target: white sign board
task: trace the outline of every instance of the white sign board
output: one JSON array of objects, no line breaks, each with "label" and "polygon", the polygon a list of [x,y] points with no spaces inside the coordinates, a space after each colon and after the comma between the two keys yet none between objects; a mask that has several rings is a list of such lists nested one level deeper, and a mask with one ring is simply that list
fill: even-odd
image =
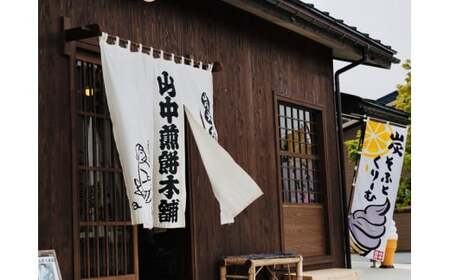
[{"label": "white sign board", "polygon": [[38,280],[60,280],[62,279],[55,251],[53,250],[41,250],[40,252],[39,250],[38,263],[38,270],[39,274],[38,276]]},{"label": "white sign board", "polygon": [[391,223],[396,200],[397,192],[401,174],[407,136],[407,128],[403,127],[399,127],[391,124],[379,122],[369,119],[366,125],[363,146],[357,172],[352,205],[349,217],[349,223],[350,239],[352,248],[361,255],[373,260],[380,261],[384,260],[384,253],[387,240],[387,233]]}]

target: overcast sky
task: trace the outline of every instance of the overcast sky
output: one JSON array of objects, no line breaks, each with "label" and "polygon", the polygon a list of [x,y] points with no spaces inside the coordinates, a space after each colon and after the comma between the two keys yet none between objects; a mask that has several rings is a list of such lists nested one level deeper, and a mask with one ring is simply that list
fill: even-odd
[{"label": "overcast sky", "polygon": [[[330,12],[331,16],[342,19],[348,24],[356,27],[361,31],[365,33],[369,33],[372,38],[379,39],[384,44],[389,45],[398,52],[396,56],[403,62],[406,59],[411,57],[410,12],[410,0],[378,0],[374,1],[350,0],[303,0],[305,2],[314,4],[320,10]],[[376,99],[393,91],[396,90],[396,85],[403,82],[406,72],[402,67],[401,64],[394,64],[389,70],[366,66],[359,66],[341,75],[341,91],[367,98]],[[334,66],[335,70],[340,68],[348,63],[335,61]]]}]

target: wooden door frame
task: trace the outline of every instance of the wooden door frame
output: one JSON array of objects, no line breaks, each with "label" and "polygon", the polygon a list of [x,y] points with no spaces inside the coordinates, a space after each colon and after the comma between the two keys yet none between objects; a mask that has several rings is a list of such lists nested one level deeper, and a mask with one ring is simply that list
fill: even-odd
[{"label": "wooden door frame", "polygon": [[280,166],[280,145],[279,141],[280,137],[279,126],[279,108],[278,104],[280,101],[290,103],[317,111],[320,115],[320,120],[319,133],[320,137],[319,142],[321,162],[321,173],[322,179],[320,182],[321,188],[323,192],[323,201],[324,213],[326,213],[326,217],[324,217],[325,227],[326,250],[327,254],[321,256],[305,257],[304,265],[313,265],[328,264],[334,262],[335,256],[334,248],[331,243],[333,221],[329,211],[332,209],[331,188],[330,176],[327,168],[328,156],[325,148],[328,143],[327,134],[325,129],[326,125],[324,114],[326,107],[322,105],[313,104],[304,100],[287,97],[272,91],[273,98],[274,118],[276,160],[276,168],[278,202],[280,237],[280,248],[282,252],[286,251],[285,245],[284,228],[284,220],[283,209],[284,205],[282,195],[281,173]]},{"label": "wooden door frame", "polygon": [[[76,101],[75,64],[78,59],[90,63],[101,65],[99,46],[94,44],[92,39],[87,42],[77,42],[65,43],[64,48],[64,54],[68,57],[69,65],[69,86],[70,102],[71,148],[71,173],[72,178],[71,182],[72,186],[72,218],[73,266],[73,274],[75,280],[81,279],[80,271],[80,243],[79,190],[79,185],[78,152],[78,146],[77,117]],[[98,277],[98,279],[110,280],[119,279],[139,280],[139,274],[138,229],[135,225],[132,226],[134,275],[126,275],[102,277]],[[63,17],[63,24],[65,30],[70,26],[70,19]]]}]

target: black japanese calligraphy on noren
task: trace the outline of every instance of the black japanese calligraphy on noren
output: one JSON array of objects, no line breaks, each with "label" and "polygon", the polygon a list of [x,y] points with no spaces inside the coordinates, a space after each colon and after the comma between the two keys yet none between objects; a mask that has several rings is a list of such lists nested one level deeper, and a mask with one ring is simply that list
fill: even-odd
[{"label": "black japanese calligraphy on noren", "polygon": [[159,181],[159,193],[164,195],[166,199],[162,199],[158,207],[159,213],[159,222],[177,222],[178,220],[179,199],[174,199],[171,201],[165,200],[174,198],[174,195],[181,194],[177,186],[180,181],[173,176],[177,174],[179,165],[180,165],[178,153],[179,145],[178,141],[180,132],[176,124],[171,124],[175,119],[179,117],[178,110],[179,106],[173,98],[176,96],[175,81],[165,70],[157,79],[160,95],[164,97],[164,101],[159,102],[160,110],[160,116],[166,119],[169,124],[164,124],[159,131],[159,140],[161,152],[158,158],[159,166],[159,172],[161,175],[166,174],[172,174]]},{"label": "black japanese calligraphy on noren", "polygon": [[162,77],[160,76],[157,77],[157,80],[159,88],[159,93],[162,95],[166,93],[171,97],[175,97],[176,93],[173,77],[169,76],[169,74],[165,71],[162,72]]},{"label": "black japanese calligraphy on noren", "polygon": [[159,213],[159,222],[177,222],[178,218],[179,199],[176,199],[170,202],[167,202],[167,200],[161,200],[161,201],[158,207]]},{"label": "black japanese calligraphy on noren", "polygon": [[160,149],[179,149],[178,138],[179,131],[178,128],[173,124],[169,125],[163,125],[161,130],[159,131],[160,137]]},{"label": "black japanese calligraphy on noren", "polygon": [[167,180],[162,180],[159,182],[161,186],[165,186],[162,188],[157,192],[162,193],[169,199],[172,199],[174,193],[179,194],[180,192],[178,188],[176,186],[179,182],[176,178],[175,180],[173,175],[168,175],[167,178]]},{"label": "black japanese calligraphy on noren", "polygon": [[203,92],[201,96],[201,101],[204,108],[204,112],[203,116],[205,120],[208,124],[212,124],[212,118],[210,110],[210,102],[208,97],[206,93],[207,92]]},{"label": "black japanese calligraphy on noren", "polygon": [[[211,106],[210,101],[205,91],[201,95],[201,102],[203,106],[203,114],[200,109],[200,118],[202,122],[203,127],[208,130],[209,136],[210,134],[213,138],[217,139],[217,133],[214,127],[212,114],[211,111]],[[207,125],[205,123],[206,121]]]},{"label": "black japanese calligraphy on noren", "polygon": [[160,110],[160,116],[164,118],[167,118],[168,123],[172,123],[172,118],[177,118],[178,116],[178,105],[176,102],[172,102],[170,97],[165,97],[165,102],[159,102]]},{"label": "black japanese calligraphy on noren", "polygon": [[172,174],[176,174],[179,165],[179,161],[178,152],[176,151],[170,152],[166,151],[162,151],[162,154],[158,157],[160,167],[159,169],[159,173],[162,174],[166,174],[170,173]]}]

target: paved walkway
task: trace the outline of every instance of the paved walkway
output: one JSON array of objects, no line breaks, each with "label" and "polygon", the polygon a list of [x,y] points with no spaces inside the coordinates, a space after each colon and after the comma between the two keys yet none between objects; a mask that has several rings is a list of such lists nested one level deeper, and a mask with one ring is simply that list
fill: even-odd
[{"label": "paved walkway", "polygon": [[352,255],[352,268],[360,274],[361,280],[381,280],[379,279],[388,280],[411,280],[411,273],[410,269],[411,265],[411,257],[410,253],[396,253],[395,258],[395,268],[391,269],[371,268],[371,263],[366,259],[357,255]]}]

